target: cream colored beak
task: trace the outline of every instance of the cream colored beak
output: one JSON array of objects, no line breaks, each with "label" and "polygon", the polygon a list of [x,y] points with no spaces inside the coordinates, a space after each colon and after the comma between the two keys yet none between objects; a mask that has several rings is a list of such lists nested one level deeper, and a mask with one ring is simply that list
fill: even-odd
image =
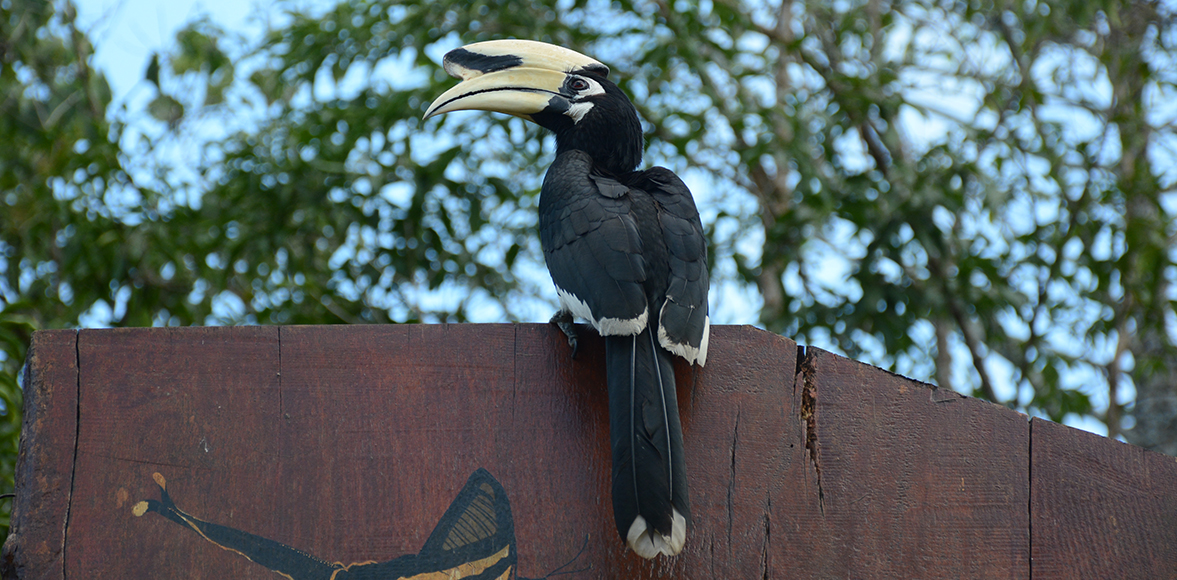
[{"label": "cream colored beak", "polygon": [[443,58],[443,65],[448,74],[463,81],[433,100],[423,118],[460,110],[481,110],[508,113],[528,120],[547,107],[553,96],[558,96],[568,73],[583,72],[604,76],[608,74],[608,67],[597,61],[574,51],[545,43],[523,40],[498,40],[471,44],[452,51]]}]

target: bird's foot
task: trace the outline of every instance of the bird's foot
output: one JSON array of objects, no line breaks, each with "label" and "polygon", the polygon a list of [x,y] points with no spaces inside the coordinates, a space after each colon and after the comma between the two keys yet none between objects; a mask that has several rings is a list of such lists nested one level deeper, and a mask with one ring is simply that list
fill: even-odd
[{"label": "bird's foot", "polygon": [[578,347],[577,331],[574,324],[574,318],[570,311],[564,310],[559,310],[549,321],[556,325],[567,337],[569,346],[572,348],[571,358],[575,359],[577,353]]}]

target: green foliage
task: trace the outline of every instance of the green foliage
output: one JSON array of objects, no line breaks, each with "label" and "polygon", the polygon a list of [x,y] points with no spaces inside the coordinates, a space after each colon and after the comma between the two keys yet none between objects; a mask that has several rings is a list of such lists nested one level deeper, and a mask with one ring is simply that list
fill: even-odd
[{"label": "green foliage", "polygon": [[[17,377],[33,330],[52,325],[70,325],[79,312],[74,302],[73,281],[59,285],[60,273],[92,267],[82,249],[69,242],[76,236],[102,230],[88,228],[104,220],[92,203],[120,181],[109,165],[118,150],[107,139],[109,128],[103,118],[111,93],[103,77],[84,64],[92,48],[73,26],[73,11],[58,12],[52,4],[34,0],[6,0],[0,3],[0,116],[0,139],[4,144],[0,164],[0,349],[0,490],[11,491],[21,422],[22,397]],[[10,502],[0,503],[0,518],[6,531]],[[56,34],[43,34],[51,28]]]},{"label": "green foliage", "polygon": [[110,93],[67,1],[0,0],[0,136],[9,146],[0,151],[0,377],[0,485],[11,485],[21,402],[16,378],[32,330],[86,325],[301,324],[537,318],[551,306],[534,232],[536,194],[554,144],[536,128],[517,119],[467,113],[420,121],[428,102],[452,83],[437,66],[443,50],[473,41],[506,37],[534,38],[580,50],[608,63],[645,118],[649,159],[678,171],[694,185],[711,236],[716,285],[760,296],[760,322],[767,328],[907,374],[1056,419],[1094,413],[1091,398],[1101,388],[1114,394],[1105,418],[1113,434],[1121,430],[1117,393],[1130,383],[1141,395],[1177,375],[1171,332],[1174,222],[1172,208],[1174,129],[1158,102],[1174,100],[1174,16],[1152,2],[1019,3],[861,0],[817,4],[677,0],[467,1],[344,0],[312,15],[285,5],[281,23],[251,48],[203,19],[181,30],[170,53],[152,56],[142,87],[155,92],[143,111],[111,108]]}]

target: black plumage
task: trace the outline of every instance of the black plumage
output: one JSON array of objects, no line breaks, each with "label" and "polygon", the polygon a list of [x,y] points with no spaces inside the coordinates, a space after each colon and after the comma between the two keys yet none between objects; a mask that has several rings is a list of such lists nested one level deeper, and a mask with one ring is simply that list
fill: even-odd
[{"label": "black plumage", "polygon": [[425,117],[460,109],[479,109],[506,112],[528,119],[554,132],[557,144],[556,157],[544,178],[539,205],[539,232],[546,262],[560,299],[561,311],[554,319],[575,343],[570,319],[574,316],[589,320],[605,338],[613,466],[613,504],[618,533],[641,556],[674,555],[682,549],[690,514],[685,461],[672,362],[675,354],[701,366],[705,363],[709,332],[707,250],[699,215],[688,188],[673,172],[659,166],[639,172],[643,142],[636,110],[621,90],[607,79],[608,67],[577,53],[545,44],[523,41],[494,41],[466,46],[446,56],[446,70],[464,81],[435,100]]}]

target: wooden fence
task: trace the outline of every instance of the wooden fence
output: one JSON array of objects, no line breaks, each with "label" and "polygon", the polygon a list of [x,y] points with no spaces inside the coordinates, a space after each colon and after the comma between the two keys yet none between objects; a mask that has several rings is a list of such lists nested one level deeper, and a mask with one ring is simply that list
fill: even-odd
[{"label": "wooden fence", "polygon": [[694,518],[684,555],[647,563],[624,549],[612,522],[607,408],[602,342],[589,332],[575,361],[558,330],[546,324],[50,330],[35,334],[24,383],[26,403],[12,532],[4,546],[3,577],[47,579],[510,578],[874,578],[1177,579],[1177,460],[923,384],[749,327],[714,326],[707,368],[676,367]]}]

